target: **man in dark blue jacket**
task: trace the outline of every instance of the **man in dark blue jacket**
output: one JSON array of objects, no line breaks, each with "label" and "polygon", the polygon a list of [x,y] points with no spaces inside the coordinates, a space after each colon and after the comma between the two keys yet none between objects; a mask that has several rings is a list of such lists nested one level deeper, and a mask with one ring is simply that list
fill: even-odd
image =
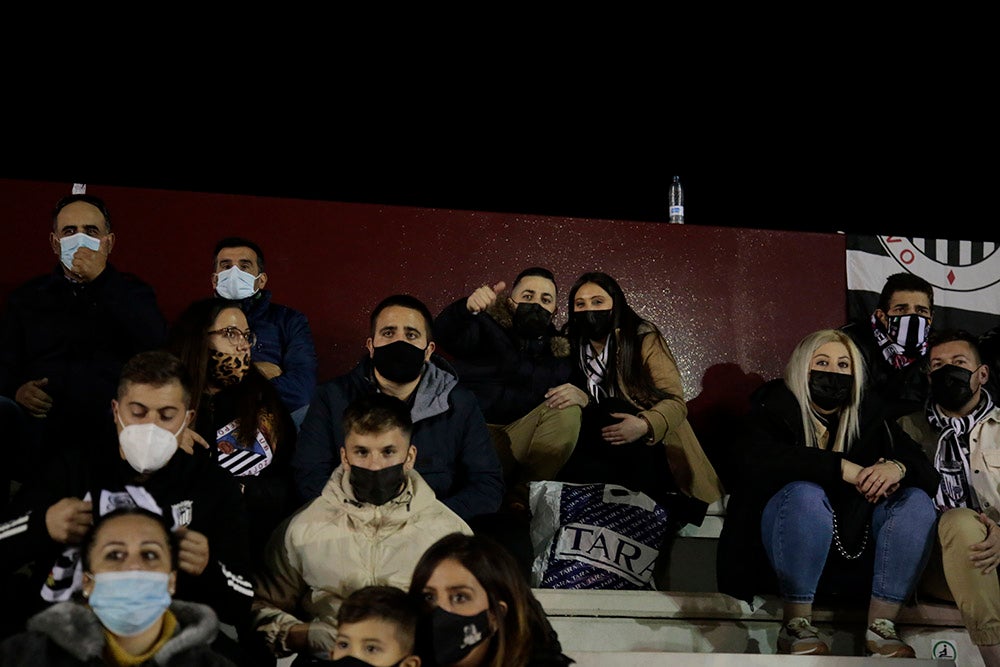
[{"label": "man in dark blue jacket", "polygon": [[340,459],[340,452],[345,440],[342,418],[344,410],[355,398],[366,393],[383,392],[404,400],[410,406],[413,425],[412,443],[418,451],[415,467],[443,503],[468,523],[476,516],[496,513],[505,492],[501,469],[481,410],[474,395],[459,385],[455,373],[446,360],[434,354],[435,346],[431,336],[432,316],[425,304],[410,295],[394,295],[383,300],[370,315],[371,334],[366,343],[368,353],[351,372],[319,385],[301,428],[292,466],[302,501],[318,497]]},{"label": "man in dark blue jacket", "polygon": [[317,357],[309,323],[304,314],[289,307],[272,303],[270,290],[264,290],[268,277],[264,270],[265,264],[264,255],[257,243],[241,237],[227,237],[218,242],[215,246],[212,285],[218,297],[237,302],[247,317],[250,327],[256,333],[257,341],[252,351],[253,364],[274,384],[297,426],[299,426],[315,390],[317,375]]},{"label": "man in dark blue jacket", "polygon": [[581,422],[581,411],[578,405],[560,409],[548,408],[545,404],[546,393],[552,388],[568,382],[572,368],[569,342],[551,323],[557,307],[557,291],[553,274],[543,267],[531,267],[521,272],[514,281],[509,294],[505,293],[506,284],[484,285],[445,308],[434,322],[435,337],[443,351],[452,357],[462,385],[474,392],[484,413],[504,469],[510,507],[528,504],[528,482],[554,479],[575,448]]}]

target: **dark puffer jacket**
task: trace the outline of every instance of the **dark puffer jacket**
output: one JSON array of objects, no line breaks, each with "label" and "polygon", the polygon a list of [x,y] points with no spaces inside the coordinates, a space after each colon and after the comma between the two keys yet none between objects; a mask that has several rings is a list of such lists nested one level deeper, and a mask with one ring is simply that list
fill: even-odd
[{"label": "dark puffer jacket", "polygon": [[461,384],[471,390],[477,397],[487,422],[493,424],[508,424],[522,417],[542,403],[547,389],[568,382],[572,367],[569,341],[550,324],[545,335],[533,340],[520,338],[513,330],[513,314],[505,299],[499,299],[482,314],[469,313],[463,298],[446,307],[434,321],[435,340],[443,352],[451,356]]}]

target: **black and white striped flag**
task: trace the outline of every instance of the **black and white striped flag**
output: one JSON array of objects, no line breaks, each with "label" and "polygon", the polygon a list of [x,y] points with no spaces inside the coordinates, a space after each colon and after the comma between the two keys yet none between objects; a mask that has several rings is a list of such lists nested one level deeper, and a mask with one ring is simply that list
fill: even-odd
[{"label": "black and white striped flag", "polygon": [[847,254],[848,318],[853,321],[866,321],[877,305],[878,297],[887,277],[895,273],[910,272],[927,280],[934,287],[934,329],[961,328],[979,336],[1000,323],[1000,243],[983,241],[961,241],[890,236],[848,235],[847,240]]}]

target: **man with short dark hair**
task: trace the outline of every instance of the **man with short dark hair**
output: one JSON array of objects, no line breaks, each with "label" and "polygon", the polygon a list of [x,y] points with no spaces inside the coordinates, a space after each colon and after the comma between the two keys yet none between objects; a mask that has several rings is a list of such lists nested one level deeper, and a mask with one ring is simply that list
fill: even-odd
[{"label": "man with short dark hair", "polygon": [[[249,524],[238,482],[198,448],[194,454],[179,450],[177,437],[191,420],[191,379],[180,360],[165,351],[155,350],[137,354],[122,367],[116,398],[110,401],[111,413],[101,433],[104,445],[99,451],[64,450],[53,454],[11,501],[11,512],[0,526],[0,575],[11,576],[21,566],[30,565],[30,584],[15,604],[13,590],[4,611],[26,617],[48,604],[68,599],[80,586],[79,543],[95,517],[122,505],[155,506],[169,519],[180,538],[177,587],[177,598],[209,604],[224,623],[240,626],[247,623],[253,592],[249,569]],[[0,631],[17,630],[7,623]]]},{"label": "man with short dark hair", "polygon": [[546,392],[569,381],[573,366],[568,339],[553,326],[552,319],[557,309],[557,290],[553,273],[542,267],[529,267],[516,276],[509,293],[505,293],[506,283],[485,284],[443,309],[434,322],[435,336],[443,351],[451,355],[462,385],[474,392],[483,411],[505,472],[508,509],[526,508],[528,503],[528,484],[533,481],[554,479],[574,450],[581,425],[581,408],[575,405],[560,409],[546,407]]},{"label": "man with short dark hair", "polygon": [[292,464],[297,486],[303,500],[309,500],[319,495],[334,469],[340,462],[337,453],[345,444],[345,432],[342,416],[348,404],[362,395],[384,393],[404,401],[410,408],[413,424],[413,442],[419,454],[414,466],[443,503],[467,521],[478,515],[497,512],[504,492],[501,468],[482,414],[474,395],[459,385],[454,371],[445,359],[436,354],[432,334],[432,317],[427,307],[413,296],[400,294],[388,297],[376,306],[370,317],[370,337],[366,340],[367,353],[352,371],[319,386],[302,425]]},{"label": "man with short dark hair", "polygon": [[899,423],[910,436],[923,446],[942,478],[934,501],[939,513],[938,536],[933,554],[919,589],[935,598],[956,601],[972,642],[976,644],[986,665],[992,667],[1000,666],[1000,581],[997,570],[1000,559],[1000,474],[996,465],[1000,451],[1000,412],[987,388],[990,369],[980,355],[976,337],[963,330],[936,331],[929,341],[928,364],[931,399],[925,408],[900,418]]},{"label": "man with short dark hair", "polygon": [[315,389],[318,363],[313,339],[308,321],[304,314],[292,308],[271,302],[271,290],[264,289],[268,281],[263,251],[253,241],[240,237],[228,237],[219,241],[215,246],[212,285],[218,297],[238,303],[258,339],[252,350],[253,363],[276,387],[297,426],[300,425]]},{"label": "man with short dark hair", "polygon": [[851,323],[841,328],[854,341],[863,355],[868,371],[868,385],[884,402],[890,418],[896,418],[922,408],[927,397],[929,387],[923,364],[927,351],[927,341],[931,330],[934,300],[933,287],[924,279],[912,273],[902,272],[888,276],[880,294],[877,306],[868,321]]},{"label": "man with short dark hair", "polygon": [[51,216],[50,246],[58,261],[52,272],[29,280],[10,294],[0,324],[0,397],[0,427],[12,444],[6,448],[5,466],[14,467],[14,479],[23,480],[58,449],[69,447],[89,450],[100,445],[95,438],[109,418],[108,410],[124,362],[138,352],[158,347],[165,340],[166,324],[151,287],[133,275],[120,272],[108,261],[116,242],[109,211],[101,198],[87,194],[72,194],[57,201]]},{"label": "man with short dark hair", "polygon": [[299,652],[303,664],[315,664],[306,658],[329,659],[336,637],[337,613],[346,596],[365,585],[380,584],[407,588],[420,555],[438,539],[452,532],[471,534],[472,530],[458,515],[443,504],[413,466],[421,455],[410,439],[414,428],[407,403],[388,393],[362,393],[344,408],[341,421],[346,436],[339,450],[340,465],[332,472],[320,495],[276,528],[265,551],[265,566],[257,579],[257,596],[253,604],[255,625],[262,639],[277,657]]}]

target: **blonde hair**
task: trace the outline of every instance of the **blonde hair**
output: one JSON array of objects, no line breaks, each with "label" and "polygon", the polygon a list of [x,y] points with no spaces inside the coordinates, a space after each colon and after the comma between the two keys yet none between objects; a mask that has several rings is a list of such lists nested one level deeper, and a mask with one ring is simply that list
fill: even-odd
[{"label": "blonde hair", "polygon": [[786,385],[798,401],[805,435],[806,445],[810,447],[816,447],[817,443],[809,390],[809,377],[811,360],[816,350],[825,344],[835,342],[843,344],[847,350],[851,361],[851,372],[853,384],[849,403],[842,408],[838,428],[829,448],[847,452],[860,433],[859,418],[859,409],[866,380],[866,373],[863,360],[859,350],[851,338],[840,329],[823,329],[812,332],[800,340],[793,351],[785,368],[784,379]]}]

